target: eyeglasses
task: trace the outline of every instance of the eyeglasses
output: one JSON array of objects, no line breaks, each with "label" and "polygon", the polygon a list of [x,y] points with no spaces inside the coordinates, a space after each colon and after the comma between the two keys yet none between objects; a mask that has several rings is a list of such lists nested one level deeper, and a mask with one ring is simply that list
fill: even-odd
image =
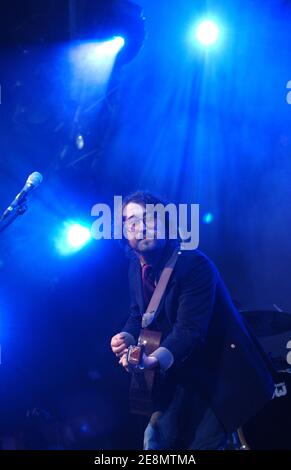
[{"label": "eyeglasses", "polygon": [[146,212],[142,217],[132,216],[127,219],[123,221],[123,225],[126,229],[128,231],[132,232],[136,231],[139,227],[142,222],[146,227],[147,228],[154,228],[156,220],[155,216],[147,215],[146,216]]}]

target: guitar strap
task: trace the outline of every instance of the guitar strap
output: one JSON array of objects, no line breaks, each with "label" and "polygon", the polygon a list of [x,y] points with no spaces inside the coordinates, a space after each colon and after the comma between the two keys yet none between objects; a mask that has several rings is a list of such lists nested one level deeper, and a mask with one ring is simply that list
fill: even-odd
[{"label": "guitar strap", "polygon": [[167,286],[172,273],[177,261],[179,255],[181,254],[180,247],[177,247],[174,251],[170,258],[168,259],[159,279],[157,286],[156,286],[146,311],[143,315],[142,320],[142,328],[147,328],[153,321]]}]

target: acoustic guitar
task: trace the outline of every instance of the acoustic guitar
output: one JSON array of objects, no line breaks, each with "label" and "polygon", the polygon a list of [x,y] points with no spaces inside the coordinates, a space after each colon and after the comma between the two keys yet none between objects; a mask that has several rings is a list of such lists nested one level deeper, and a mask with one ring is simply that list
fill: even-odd
[{"label": "acoustic guitar", "polygon": [[128,357],[128,363],[135,367],[131,368],[133,369],[130,390],[130,409],[132,413],[143,415],[151,415],[153,411],[153,400],[152,402],[153,391],[158,372],[156,369],[150,370],[144,370],[142,367],[142,356],[144,352],[148,356],[159,347],[161,339],[161,333],[144,328],[141,331],[137,346],[129,346]]},{"label": "acoustic guitar", "polygon": [[158,369],[148,370],[142,370],[142,356],[144,352],[147,356],[154,352],[160,345],[161,337],[161,333],[147,328],[152,323],[159,306],[176,263],[179,255],[181,254],[179,245],[174,250],[171,256],[166,263],[154,292],[146,311],[142,317],[142,327],[137,346],[129,346],[127,358],[129,364],[137,367],[132,367],[133,372],[130,389],[130,408],[133,413],[145,415],[151,415],[153,410],[153,393],[156,380],[159,373]]}]

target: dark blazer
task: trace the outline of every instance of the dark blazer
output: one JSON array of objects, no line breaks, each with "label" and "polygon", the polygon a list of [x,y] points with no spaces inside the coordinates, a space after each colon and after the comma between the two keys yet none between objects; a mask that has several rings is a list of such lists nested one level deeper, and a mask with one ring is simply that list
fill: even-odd
[{"label": "dark blazer", "polygon": [[[262,408],[272,398],[274,387],[272,368],[267,358],[256,342],[234,305],[217,269],[211,261],[198,250],[181,252],[151,328],[162,332],[161,346],[170,352],[175,361],[165,374],[174,377],[176,381],[197,387],[206,399],[220,421],[228,432],[234,431]],[[141,317],[145,310],[143,298],[141,278],[141,267],[137,258],[130,261],[129,282],[131,299],[130,316],[123,330],[138,339],[141,323]]]}]

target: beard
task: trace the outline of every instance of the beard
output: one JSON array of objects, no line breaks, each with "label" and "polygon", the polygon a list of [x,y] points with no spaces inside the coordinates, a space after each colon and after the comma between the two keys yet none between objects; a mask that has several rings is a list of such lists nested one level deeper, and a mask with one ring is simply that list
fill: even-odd
[{"label": "beard", "polygon": [[153,239],[143,239],[141,240],[137,240],[137,250],[141,252],[152,251],[156,250],[159,246],[159,240]]},{"label": "beard", "polygon": [[165,245],[166,241],[164,239],[150,238],[144,238],[140,239],[135,239],[130,241],[129,243],[132,248],[136,251],[142,254],[142,253],[151,252],[162,249]]}]

